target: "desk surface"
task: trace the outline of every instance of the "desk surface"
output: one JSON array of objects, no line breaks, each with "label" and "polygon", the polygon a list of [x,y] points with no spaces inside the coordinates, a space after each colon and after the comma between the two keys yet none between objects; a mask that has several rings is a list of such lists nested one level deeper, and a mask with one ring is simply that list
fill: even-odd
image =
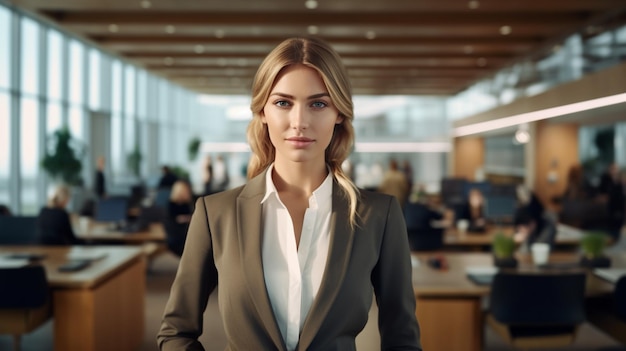
[{"label": "desk surface", "polygon": [[[454,252],[442,254],[422,254],[412,253],[413,269],[413,285],[416,296],[421,297],[443,297],[448,296],[465,297],[480,297],[489,293],[489,286],[477,285],[467,278],[466,269],[471,266],[484,267],[493,267],[493,256],[489,253],[477,253]],[[588,270],[587,289],[587,295],[594,295],[608,293],[613,290],[613,284],[598,277]],[[548,270],[535,267],[532,263],[529,255],[518,255],[519,265],[519,270],[526,272],[548,272]],[[550,263],[556,263],[577,262],[580,257],[577,253],[559,253],[550,254]],[[448,264],[448,268],[444,270],[432,268],[426,261],[433,256],[444,256]],[[626,253],[612,256],[612,267],[626,267]]]},{"label": "desk surface", "polygon": [[[125,268],[137,260],[142,258],[143,254],[141,248],[130,246],[95,246],[91,247],[77,246],[0,246],[0,256],[13,253],[26,253],[40,254],[46,256],[41,260],[41,264],[45,267],[47,276],[51,288],[92,288],[98,285]],[[73,257],[97,257],[88,267],[76,272],[59,272],[57,268]]]},{"label": "desk surface", "polygon": [[74,215],[71,218],[75,234],[79,238],[84,240],[101,242],[112,241],[119,241],[131,243],[156,242],[163,242],[167,239],[162,223],[151,223],[147,229],[135,232],[126,232],[110,229],[110,224],[101,222],[94,221],[87,217],[81,217]]},{"label": "desk surface", "polygon": [[[455,228],[447,228],[444,235],[444,245],[449,246],[463,246],[467,247],[472,246],[490,246],[496,233],[502,232],[507,235],[513,236],[514,232],[513,226],[491,226],[484,232],[477,233],[475,232],[460,232]],[[577,229],[559,224],[557,234],[555,240],[555,245],[575,246],[579,244],[582,233]],[[521,240],[516,238],[517,243],[520,244]]]}]

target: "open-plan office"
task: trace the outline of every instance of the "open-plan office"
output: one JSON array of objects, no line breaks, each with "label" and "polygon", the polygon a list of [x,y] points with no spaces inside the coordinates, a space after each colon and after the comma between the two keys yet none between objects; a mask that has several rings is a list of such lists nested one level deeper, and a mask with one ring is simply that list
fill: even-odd
[{"label": "open-plan office", "polygon": [[[558,225],[549,268],[534,265],[528,253],[518,252],[518,273],[535,275],[585,272],[585,318],[578,322],[578,332],[563,350],[620,350],[625,341],[626,321],[602,316],[595,299],[612,297],[616,284],[578,265],[581,238],[607,220],[601,204],[582,204],[566,219],[564,194],[571,168],[581,166],[590,184],[597,188],[604,170],[613,163],[624,173],[626,157],[626,6],[622,0],[564,0],[527,4],[491,0],[473,1],[333,1],[265,0],[245,5],[237,1],[140,1],[0,0],[0,205],[4,205],[13,219],[0,218],[0,270],[39,263],[45,268],[50,297],[47,319],[21,336],[21,350],[156,350],[156,333],[179,258],[168,247],[168,231],[153,211],[161,200],[157,185],[165,164],[187,179],[196,195],[204,194],[207,157],[224,159],[230,188],[244,183],[249,153],[245,133],[250,117],[250,80],[264,55],[285,36],[320,35],[338,49],[353,80],[356,142],[350,161],[353,178],[358,187],[376,189],[391,158],[406,163],[412,168],[410,198],[445,210],[449,196],[466,196],[470,186],[524,186],[532,191]],[[458,227],[452,204],[444,212],[438,247],[429,251],[413,250],[413,281],[425,350],[500,350],[509,347],[492,324],[487,302],[492,288],[468,279],[468,268],[494,273],[491,246],[497,234],[516,236],[511,220],[493,220],[489,228],[478,233]],[[83,245],[48,247],[27,238],[57,181],[44,164],[65,135],[77,161],[68,210],[74,232]],[[94,171],[101,156],[106,162],[103,170],[109,195],[133,198],[133,207],[123,211],[132,218],[146,220],[135,227],[97,221]],[[206,332],[200,337],[207,350],[223,350],[226,344],[213,295],[205,317]],[[367,326],[357,339],[358,350],[379,350],[375,303]],[[614,234],[607,249],[613,268],[626,267],[626,242]],[[0,349],[10,349],[15,342],[8,332],[0,336]],[[64,266],[80,260],[89,262],[78,271],[62,272]],[[453,190],[453,181],[466,184]],[[0,322],[6,306],[0,304]]]}]

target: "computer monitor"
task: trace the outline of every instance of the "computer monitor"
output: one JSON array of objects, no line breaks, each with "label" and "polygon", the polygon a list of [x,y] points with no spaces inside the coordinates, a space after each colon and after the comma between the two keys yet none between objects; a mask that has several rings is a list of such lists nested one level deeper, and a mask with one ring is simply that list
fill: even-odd
[{"label": "computer monitor", "polygon": [[129,199],[125,196],[117,196],[113,197],[110,197],[98,200],[95,207],[94,220],[101,222],[113,222],[117,224],[122,224],[126,221],[128,214],[128,205]]},{"label": "computer monitor", "polygon": [[516,196],[498,195],[487,195],[484,207],[484,213],[486,220],[492,223],[503,224],[513,224],[515,213],[518,205]]}]

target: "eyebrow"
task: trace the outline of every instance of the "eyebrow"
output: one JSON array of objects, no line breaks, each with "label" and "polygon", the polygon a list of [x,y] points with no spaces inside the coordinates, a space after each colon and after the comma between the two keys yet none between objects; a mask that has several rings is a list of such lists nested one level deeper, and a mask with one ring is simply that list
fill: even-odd
[{"label": "eyebrow", "polygon": [[[331,96],[327,93],[318,93],[320,94],[315,94],[307,97],[307,100],[316,99],[322,97],[329,97]],[[276,93],[272,93],[271,96],[275,95],[286,98],[294,99],[294,96],[292,95],[287,94],[279,92],[274,92]]]}]

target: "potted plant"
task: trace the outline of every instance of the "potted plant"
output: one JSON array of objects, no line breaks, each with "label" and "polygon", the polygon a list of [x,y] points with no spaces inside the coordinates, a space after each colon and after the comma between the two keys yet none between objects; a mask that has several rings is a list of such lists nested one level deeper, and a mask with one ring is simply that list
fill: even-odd
[{"label": "potted plant", "polygon": [[138,145],[136,144],[133,151],[128,154],[127,157],[127,164],[128,168],[132,173],[134,175],[138,178],[140,178],[141,170],[142,153],[141,152]]},{"label": "potted plant", "polygon": [[41,161],[41,166],[52,179],[59,180],[68,185],[73,186],[82,185],[83,181],[81,176],[82,166],[81,160],[83,149],[73,137],[67,127],[63,127],[54,132],[53,136],[49,140],[45,153]]},{"label": "potted plant", "polygon": [[498,267],[505,268],[512,268],[517,267],[517,260],[514,256],[516,245],[512,237],[508,236],[501,232],[498,232],[494,237],[492,244],[492,249],[494,256],[494,265]]},{"label": "potted plant", "polygon": [[191,161],[195,160],[198,154],[200,148],[201,142],[200,138],[196,137],[194,137],[189,141],[188,146],[188,155],[189,161]]},{"label": "potted plant", "polygon": [[581,265],[584,267],[594,268],[599,267],[609,267],[611,263],[610,258],[604,255],[604,250],[608,242],[609,238],[607,234],[601,231],[590,231],[583,234],[580,242],[583,255],[581,258]]}]

